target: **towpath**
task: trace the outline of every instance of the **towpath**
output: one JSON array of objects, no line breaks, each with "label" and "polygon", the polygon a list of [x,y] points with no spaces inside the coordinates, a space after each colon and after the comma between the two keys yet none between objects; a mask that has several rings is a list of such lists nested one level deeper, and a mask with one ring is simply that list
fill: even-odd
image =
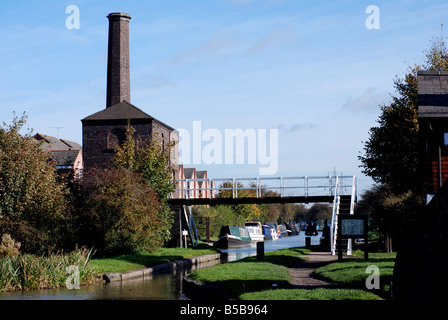
[{"label": "towpath", "polygon": [[337,255],[332,255],[328,252],[311,252],[306,255],[307,260],[302,262],[299,264],[290,268],[291,282],[296,288],[310,288],[319,287],[334,286],[331,283],[321,280],[312,277],[312,273],[318,268],[330,262],[337,260]]}]

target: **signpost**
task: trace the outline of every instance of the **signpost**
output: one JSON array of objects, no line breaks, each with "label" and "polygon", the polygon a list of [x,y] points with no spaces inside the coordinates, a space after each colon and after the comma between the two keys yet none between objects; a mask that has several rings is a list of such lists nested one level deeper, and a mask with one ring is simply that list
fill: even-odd
[{"label": "signpost", "polygon": [[350,215],[340,214],[338,217],[338,260],[342,260],[342,238],[348,239],[349,238],[353,239],[362,238],[364,239],[364,254],[365,260],[368,260],[368,224],[367,215]]}]

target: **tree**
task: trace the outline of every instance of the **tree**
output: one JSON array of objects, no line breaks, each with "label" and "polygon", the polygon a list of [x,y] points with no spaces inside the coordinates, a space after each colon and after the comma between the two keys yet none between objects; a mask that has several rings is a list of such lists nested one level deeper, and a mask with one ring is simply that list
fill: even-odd
[{"label": "tree", "polygon": [[385,184],[381,185],[376,185],[371,189],[364,192],[362,200],[358,202],[357,211],[369,215],[369,225],[372,230],[380,234],[383,247],[386,252],[391,252],[395,249],[393,244],[398,242],[403,234],[403,231],[408,230],[415,225],[418,210],[421,206],[422,199],[416,196],[410,191],[397,195],[393,194],[390,187]]},{"label": "tree", "polygon": [[125,140],[121,146],[116,147],[111,167],[105,170],[93,169],[84,175],[83,188],[84,205],[83,214],[79,219],[80,233],[85,241],[90,245],[94,244],[105,254],[109,255],[125,253],[137,253],[153,251],[162,246],[171,237],[170,230],[173,222],[172,213],[167,201],[169,196],[174,190],[170,168],[169,147],[164,149],[155,133],[145,140],[134,137],[135,130],[129,123],[126,130]]},{"label": "tree", "polygon": [[48,160],[51,158],[49,153],[40,148],[40,144],[32,137],[30,132],[22,136],[20,132],[26,122],[27,117],[24,113],[21,119],[15,115],[11,125],[4,124],[0,128],[0,234],[10,234],[12,238],[20,242],[22,251],[26,252],[41,253],[58,246],[64,235],[69,218],[66,197],[68,193],[66,187],[58,178],[55,164]]},{"label": "tree", "polygon": [[165,203],[169,196],[175,189],[175,184],[172,179],[172,169],[170,166],[170,156],[171,144],[167,144],[166,146],[162,146],[162,141],[159,135],[155,132],[145,140],[134,137],[136,131],[129,123],[126,130],[125,141],[121,146],[117,146],[115,152],[112,162],[115,167],[129,170],[133,172],[137,172],[145,178],[159,195],[161,201]]},{"label": "tree", "polygon": [[[419,144],[418,99],[417,74],[418,70],[441,71],[448,71],[448,52],[444,38],[441,33],[441,36],[432,40],[429,49],[425,51],[425,59],[423,63],[409,66],[403,78],[395,77],[394,86],[398,95],[392,97],[391,104],[381,106],[381,113],[378,120],[379,126],[371,128],[369,132],[369,140],[364,143],[364,154],[358,157],[364,174],[371,177],[383,186],[373,188],[370,194],[366,192],[363,208],[368,208],[374,223],[386,240],[388,250],[392,247],[391,239],[397,238],[403,229],[410,226],[420,208],[425,204],[424,195],[425,191],[424,166],[421,162],[421,157],[418,152]],[[366,201],[373,201],[369,208]]]},{"label": "tree", "polygon": [[[237,217],[239,217],[237,225],[244,225],[244,221],[257,220],[263,220],[262,213],[258,204],[238,204],[236,205],[232,205],[230,206],[233,211]],[[256,198],[256,189],[248,189],[256,187],[253,184],[249,185],[249,188],[244,187],[242,183],[238,182],[236,186],[237,190],[237,196],[240,198],[245,197],[249,197]],[[229,182],[224,182],[220,187],[220,191],[217,197],[226,198],[232,198],[234,190],[229,190],[233,188],[233,183]]]},{"label": "tree", "polygon": [[[210,237],[218,237],[220,233],[220,230],[223,225],[238,225],[242,226],[246,220],[237,214],[230,205],[218,205],[213,207],[205,206],[194,206],[193,211],[196,218],[202,217],[206,217],[210,218]],[[195,220],[198,221],[199,219]]]},{"label": "tree", "polygon": [[150,184],[140,175],[129,170],[117,168],[112,168],[104,170],[94,169],[84,178],[83,187],[87,196],[85,200],[85,212],[88,217],[87,230],[91,234],[96,236],[91,241],[105,254],[117,254],[151,252],[162,246],[169,236],[170,220],[162,214],[163,206],[157,194]]},{"label": "tree", "polygon": [[448,55],[446,45],[442,35],[434,40],[425,55],[426,59],[423,64],[410,66],[402,79],[397,77],[394,81],[394,86],[398,94],[397,96],[392,96],[392,102],[388,105],[381,106],[381,113],[378,120],[379,126],[371,128],[369,132],[369,140],[364,143],[364,154],[357,157],[361,162],[362,172],[371,177],[377,182],[383,184],[388,184],[394,194],[406,193],[410,190],[416,194],[424,193],[424,178],[423,167],[419,161],[418,146],[419,133],[418,112],[417,71],[422,70],[448,70]]},{"label": "tree", "polygon": [[394,97],[390,105],[385,105],[381,106],[381,113],[378,120],[379,126],[370,128],[369,138],[364,147],[365,155],[359,157],[362,167],[364,168],[363,173],[373,178],[376,182],[389,185],[395,193],[399,193],[406,192],[410,189],[420,189],[424,180],[421,165],[419,165],[418,147],[417,143],[419,134],[417,100],[417,85],[416,74],[420,67],[414,67],[405,75],[404,79],[395,79],[394,85],[400,97]]},{"label": "tree", "polygon": [[[141,137],[135,137],[135,129],[128,123],[125,136],[125,140],[121,146],[117,146],[115,150],[115,154],[112,160],[112,164],[115,169],[122,170],[126,170],[135,173],[143,179],[155,194],[156,197],[148,197],[160,204],[158,213],[161,223],[156,226],[157,233],[164,235],[164,241],[169,240],[170,234],[170,230],[173,221],[171,208],[168,203],[168,198],[175,189],[175,184],[172,179],[172,169],[170,165],[170,159],[171,143],[164,146],[162,140],[156,131],[150,136],[145,139]],[[152,234],[146,234],[147,237],[152,237]]]},{"label": "tree", "polygon": [[307,221],[311,222],[312,221],[316,222],[319,221],[323,221],[326,219],[331,220],[332,216],[332,208],[326,204],[318,203],[316,203],[312,205],[312,207],[308,210],[307,217]]},{"label": "tree", "polygon": [[304,204],[300,204],[298,205],[297,205],[294,217],[294,220],[298,222],[301,221],[306,221],[309,219],[308,212],[309,211]]}]

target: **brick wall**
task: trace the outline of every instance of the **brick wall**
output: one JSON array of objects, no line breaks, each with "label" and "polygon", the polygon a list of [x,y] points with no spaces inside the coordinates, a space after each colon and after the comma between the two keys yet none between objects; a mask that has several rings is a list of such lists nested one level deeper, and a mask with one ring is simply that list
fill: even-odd
[{"label": "brick wall", "polygon": [[[84,169],[85,172],[94,167],[103,168],[107,168],[109,165],[114,153],[107,143],[109,133],[118,130],[125,132],[128,123],[127,120],[104,120],[100,121],[83,121],[83,147]],[[132,120],[131,124],[135,130],[136,138],[140,138],[145,139],[154,133],[158,134],[161,138],[163,134],[166,146],[170,141],[171,130],[161,125],[155,121],[147,119],[149,120]],[[171,164],[175,178],[179,177],[178,163],[174,161]]]},{"label": "brick wall", "polygon": [[[83,124],[83,146],[84,168],[86,172],[93,167],[104,168],[108,167],[113,156],[113,150],[109,149],[107,145],[107,140],[108,134],[114,130],[118,129],[126,131],[127,121],[123,120],[111,120],[107,121],[85,121]],[[143,137],[151,135],[152,131],[152,121],[141,121],[135,120],[130,123],[136,129],[136,134]]]}]

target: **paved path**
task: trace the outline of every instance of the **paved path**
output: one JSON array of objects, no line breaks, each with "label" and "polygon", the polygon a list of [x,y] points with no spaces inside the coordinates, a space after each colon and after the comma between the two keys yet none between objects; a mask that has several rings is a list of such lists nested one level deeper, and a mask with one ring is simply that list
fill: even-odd
[{"label": "paved path", "polygon": [[290,268],[291,281],[293,285],[297,288],[313,288],[318,287],[333,286],[333,284],[322,280],[316,279],[311,276],[314,271],[318,268],[332,261],[337,260],[337,255],[332,256],[329,252],[311,252],[305,255],[307,259],[306,261],[302,262],[296,266]]}]

